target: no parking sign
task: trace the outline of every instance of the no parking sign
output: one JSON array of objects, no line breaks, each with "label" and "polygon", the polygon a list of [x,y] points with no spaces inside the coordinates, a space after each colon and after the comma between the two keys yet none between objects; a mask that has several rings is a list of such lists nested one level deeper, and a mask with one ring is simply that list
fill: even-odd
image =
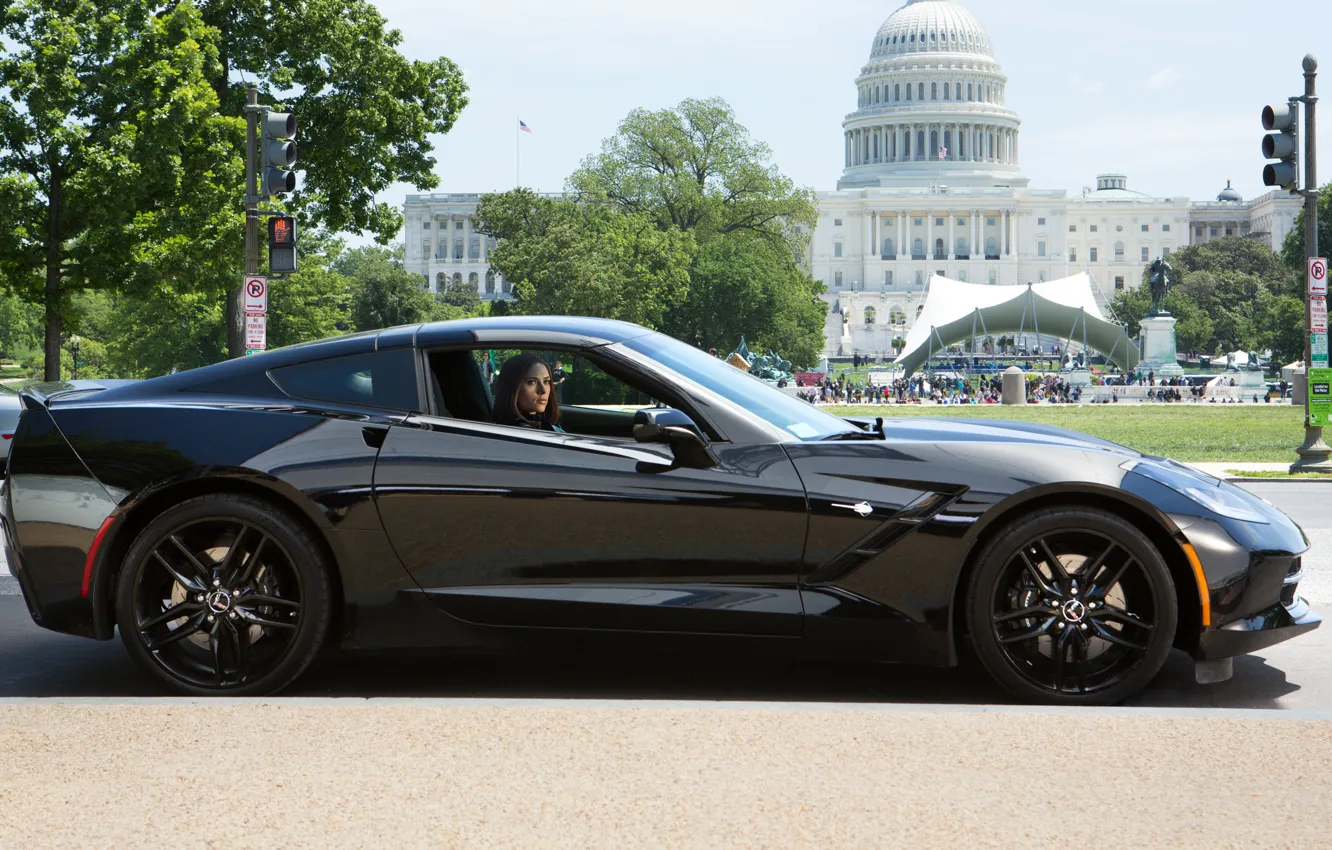
[{"label": "no parking sign", "polygon": [[244,277],[243,283],[244,303],[244,312],[266,314],[268,303],[268,289],[266,276],[249,275]]},{"label": "no parking sign", "polygon": [[1328,262],[1326,258],[1308,258],[1307,294],[1311,296],[1326,296],[1327,288]]}]

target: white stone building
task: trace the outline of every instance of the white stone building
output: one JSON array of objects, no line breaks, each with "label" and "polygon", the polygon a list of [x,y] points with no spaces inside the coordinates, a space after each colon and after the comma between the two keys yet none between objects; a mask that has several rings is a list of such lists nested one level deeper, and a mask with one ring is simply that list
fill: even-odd
[{"label": "white stone building", "polygon": [[[805,261],[812,274],[826,285],[830,312],[824,334],[828,356],[891,353],[893,337],[904,337],[922,304],[931,273],[962,281],[1005,284],[1054,280],[1082,270],[1090,274],[1103,307],[1117,289],[1139,286],[1145,264],[1184,245],[1229,235],[1257,237],[1278,250],[1302,202],[1274,191],[1246,203],[1228,185],[1215,202],[1193,203],[1182,197],[1159,197],[1131,190],[1124,174],[1100,174],[1094,190],[1032,189],[1020,170],[1020,118],[1004,106],[1007,83],[984,28],[974,15],[953,0],[910,0],[886,19],[873,38],[869,58],[856,79],[857,108],[844,118],[844,171],[836,190],[817,193],[819,216]],[[469,219],[479,195],[409,195],[405,205],[409,269],[424,274],[437,289],[444,275],[476,282],[484,299],[507,297],[507,285],[488,276],[485,239],[471,232]],[[440,254],[439,233],[451,233],[450,247]]]}]

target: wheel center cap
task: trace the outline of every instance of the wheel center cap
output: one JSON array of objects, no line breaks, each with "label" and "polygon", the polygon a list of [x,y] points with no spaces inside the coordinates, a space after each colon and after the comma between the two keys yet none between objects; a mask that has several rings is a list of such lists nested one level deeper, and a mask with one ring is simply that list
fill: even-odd
[{"label": "wheel center cap", "polygon": [[1066,601],[1063,605],[1061,612],[1065,620],[1072,623],[1078,623],[1082,621],[1086,615],[1087,609],[1084,603],[1076,599]]},{"label": "wheel center cap", "polygon": [[227,612],[231,606],[231,596],[227,591],[219,589],[211,592],[207,597],[206,603],[211,611],[218,614]]}]

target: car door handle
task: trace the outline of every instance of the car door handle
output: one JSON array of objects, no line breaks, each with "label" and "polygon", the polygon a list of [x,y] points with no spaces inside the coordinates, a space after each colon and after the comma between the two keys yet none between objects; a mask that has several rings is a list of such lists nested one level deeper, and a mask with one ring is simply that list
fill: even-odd
[{"label": "car door handle", "polygon": [[833,503],[831,507],[851,510],[863,517],[873,513],[873,508],[868,502],[862,501],[856,504],[845,504]]}]

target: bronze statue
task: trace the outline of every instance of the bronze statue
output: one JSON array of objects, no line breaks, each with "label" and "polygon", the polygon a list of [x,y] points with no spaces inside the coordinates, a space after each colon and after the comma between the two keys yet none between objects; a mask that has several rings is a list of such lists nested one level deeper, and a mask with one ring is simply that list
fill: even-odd
[{"label": "bronze statue", "polygon": [[1176,276],[1172,267],[1162,258],[1158,258],[1148,267],[1148,279],[1152,301],[1151,316],[1162,315],[1170,315],[1164,306],[1164,299],[1169,289],[1176,284]]}]

